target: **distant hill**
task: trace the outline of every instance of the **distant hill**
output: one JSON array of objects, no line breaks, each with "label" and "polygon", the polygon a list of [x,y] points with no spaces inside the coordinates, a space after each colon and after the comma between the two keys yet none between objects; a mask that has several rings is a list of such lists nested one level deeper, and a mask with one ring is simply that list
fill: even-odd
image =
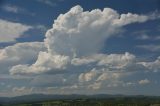
[{"label": "distant hill", "polygon": [[152,96],[152,97],[140,95],[134,96],[117,95],[115,95],[102,94],[92,95],[80,95],[76,94],[68,95],[53,95],[37,94],[34,94],[30,95],[26,95],[14,97],[0,97],[0,104],[12,104],[23,103],[38,102],[44,101],[55,100],[64,100],[68,99],[72,100],[79,99],[102,99],[117,98],[160,98],[160,97]]},{"label": "distant hill", "polygon": [[[77,94],[69,95],[52,95],[38,94],[34,94],[30,95],[26,95],[14,97],[0,97],[0,102],[1,104],[20,103],[33,102],[44,101],[48,100],[52,100],[67,99],[78,99],[85,98],[89,98],[92,96],[80,95],[75,95]],[[93,95],[93,98],[97,96],[95,95]],[[104,96],[105,95],[101,96],[104,97]]]}]

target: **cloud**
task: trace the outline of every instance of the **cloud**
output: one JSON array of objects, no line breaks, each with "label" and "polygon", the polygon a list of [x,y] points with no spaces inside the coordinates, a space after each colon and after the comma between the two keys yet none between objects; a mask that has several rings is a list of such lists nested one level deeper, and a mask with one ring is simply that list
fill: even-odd
[{"label": "cloud", "polygon": [[[107,39],[111,37],[116,35],[125,25],[137,22],[141,23],[146,21],[150,19],[150,17],[143,15],[139,15],[130,13],[124,14],[120,14],[116,11],[110,8],[104,8],[103,10],[97,9],[90,11],[83,11],[83,8],[79,6],[74,6],[76,7],[71,8],[67,13],[59,15],[59,17],[55,20],[54,21],[53,28],[49,29],[46,34],[46,38],[44,41],[45,45],[47,48],[46,54],[45,52],[40,52],[37,60],[35,64],[30,65],[32,66],[21,65],[15,66],[9,71],[12,73],[39,73],[51,71],[62,70],[70,65],[67,64],[85,64],[82,62],[86,62],[90,63],[92,61],[96,61],[91,59],[89,60],[82,60],[76,63],[73,61],[78,61],[74,59],[77,59],[86,56],[86,57],[92,55],[100,53],[100,51],[103,47],[104,44]],[[102,65],[109,64],[109,62],[113,63],[117,65],[117,67],[121,67],[121,65],[126,64],[128,63],[124,63],[124,61],[131,58],[128,58],[126,53],[126,60],[125,59],[125,57],[115,57],[121,60],[120,61],[116,61],[112,60],[112,55],[106,59],[105,61],[103,58],[103,61],[99,61],[99,65]],[[25,69],[33,69],[28,72],[27,70],[22,70]],[[42,58],[44,54],[46,58]],[[49,59],[53,59],[55,61],[53,61]],[[111,60],[107,61],[108,58]],[[130,57],[133,58],[135,57]]]},{"label": "cloud", "polygon": [[27,31],[33,27],[31,26],[20,23],[12,22],[0,19],[0,33],[1,31],[0,36],[0,42],[11,42],[16,41],[16,38],[19,38],[21,36]]},{"label": "cloud", "polygon": [[64,0],[54,0],[56,1],[48,0],[36,0],[36,1],[47,5],[52,7],[56,6],[58,2],[64,2]]},{"label": "cloud", "polygon": [[160,50],[160,45],[151,44],[147,45],[138,45],[135,47],[147,50],[153,52],[159,52]]},{"label": "cloud", "polygon": [[23,8],[17,6],[15,5],[8,4],[4,5],[0,8],[3,10],[7,12],[18,14],[24,14],[34,16],[35,14],[30,12],[27,10]]},{"label": "cloud", "polygon": [[91,89],[96,90],[111,87],[116,87],[121,85],[121,87],[124,83],[125,82],[121,81],[121,79],[130,75],[131,73],[124,72],[118,71],[120,72],[116,71],[110,71],[106,68],[102,68],[98,69],[94,68],[90,71],[85,73],[81,73],[79,76],[79,85],[87,86],[87,89]]},{"label": "cloud", "polygon": [[69,93],[78,92],[83,93],[87,91],[95,93],[94,90],[109,89],[122,87],[126,87],[138,85],[138,82],[134,82],[135,78],[129,77],[132,76],[136,77],[137,73],[143,73],[150,72],[159,71],[160,67],[160,63],[159,58],[153,61],[140,61],[137,56],[129,52],[105,54],[102,50],[104,46],[106,41],[110,38],[118,35],[124,27],[126,25],[134,23],[141,23],[152,19],[154,19],[147,15],[141,15],[129,13],[125,14],[120,14],[116,11],[110,8],[106,8],[102,10],[96,9],[89,11],[83,11],[83,8],[79,6],[74,6],[76,7],[71,8],[67,13],[59,15],[57,19],[55,20],[52,28],[48,30],[45,36],[44,42],[19,43],[5,48],[0,50],[0,66],[4,72],[2,73],[8,72],[8,69],[11,76],[19,75],[20,76],[32,76],[31,82],[26,84],[26,88],[22,86],[15,89],[17,91],[22,91],[29,87],[35,87],[33,92],[43,92],[47,93],[47,91],[54,93],[56,92],[61,93]]},{"label": "cloud", "polygon": [[47,31],[47,27],[43,25],[38,25],[36,26],[35,27],[35,28],[41,30],[39,31],[46,32]]},{"label": "cloud", "polygon": [[5,5],[1,8],[4,10],[8,12],[18,13],[19,12],[19,8],[17,6],[9,5]]},{"label": "cloud", "polygon": [[87,57],[79,58],[73,58],[71,62],[71,64],[76,65],[74,66],[84,65],[92,63],[97,63],[98,66],[110,66],[108,65],[112,66],[123,67],[122,65],[128,64],[128,62],[131,62],[135,60],[135,56],[134,55],[127,52],[124,54],[108,54],[110,55],[104,54],[97,54],[91,55]]},{"label": "cloud", "polygon": [[37,0],[37,1],[45,4],[52,7],[55,6],[56,6],[55,0],[54,2],[51,0]]},{"label": "cloud", "polygon": [[135,86],[137,84],[134,82],[127,82],[122,85],[125,87]]},{"label": "cloud", "polygon": [[160,55],[155,61],[146,62],[142,62],[138,63],[140,64],[147,68],[148,70],[147,71],[159,72],[160,70]]},{"label": "cloud", "polygon": [[147,79],[143,79],[145,80],[140,80],[138,83],[141,85],[145,85],[150,83],[151,82]]},{"label": "cloud", "polygon": [[27,43],[28,42],[24,43],[18,43],[12,46],[9,46],[4,48],[0,50],[0,65],[1,69],[0,73],[8,73],[8,70],[13,66],[21,64],[29,64],[29,63],[31,64],[36,61],[38,55],[40,51],[42,51],[46,50],[44,46],[44,43],[42,42],[33,42]]},{"label": "cloud", "polygon": [[[60,54],[74,56],[72,55],[79,56],[83,56],[88,55],[99,52],[102,48],[104,44],[104,41],[108,38],[115,35],[122,27],[122,26],[136,22],[142,22],[146,21],[148,17],[146,16],[141,16],[129,13],[131,14],[127,14],[119,15],[116,11],[109,8],[106,8],[102,11],[98,9],[93,10],[89,12],[90,11],[84,11],[83,13],[83,9],[79,6],[75,6],[68,12],[64,14],[62,14],[54,21],[53,28],[49,30],[46,34],[46,36],[45,43],[48,48],[48,51],[52,53],[56,53]],[[93,42],[88,42],[91,41]]]},{"label": "cloud", "polygon": [[[97,54],[86,57],[80,58],[76,58],[72,59],[71,64],[75,66],[80,66],[84,67],[84,66],[88,67],[92,67],[105,68],[105,70],[112,71],[131,71],[131,72],[142,70],[142,69],[145,70],[145,67],[141,64],[139,64],[138,58],[134,55],[127,52],[123,54]],[[89,61],[86,61],[87,60]]]},{"label": "cloud", "polygon": [[27,95],[32,93],[34,89],[32,88],[28,88],[24,86],[22,87],[16,87],[12,88],[12,92],[17,96],[21,95],[22,94]]},{"label": "cloud", "polygon": [[100,89],[102,85],[103,84],[99,82],[95,82],[97,83],[91,84],[87,87],[94,90]]},{"label": "cloud", "polygon": [[97,75],[97,73],[95,69],[93,69],[89,72],[85,73],[81,73],[79,76],[79,81],[82,82],[86,81],[90,81],[96,77]]},{"label": "cloud", "polygon": [[142,40],[146,40],[150,39],[150,36],[146,35],[147,34],[143,34],[138,36],[137,35],[137,39]]},{"label": "cloud", "polygon": [[13,66],[11,70],[10,69],[11,74],[22,73],[22,74],[33,73],[37,74],[50,71],[53,70],[63,70],[67,67],[64,67],[68,64],[69,58],[67,56],[55,55],[51,55],[45,52],[40,52],[38,58],[38,59],[30,68],[29,65],[21,65]]},{"label": "cloud", "polygon": [[[146,29],[148,30],[144,29],[146,30],[140,30],[132,32],[132,34],[130,34],[136,38],[136,39],[141,40],[155,41],[159,40],[160,38],[160,36],[158,35],[152,34],[151,36],[151,33],[153,33],[152,30]],[[158,19],[158,16],[157,17]]]}]

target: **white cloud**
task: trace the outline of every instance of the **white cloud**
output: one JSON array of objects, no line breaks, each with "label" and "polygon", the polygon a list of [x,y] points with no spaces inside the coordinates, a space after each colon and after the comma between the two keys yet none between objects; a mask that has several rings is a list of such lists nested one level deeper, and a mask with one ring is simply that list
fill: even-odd
[{"label": "white cloud", "polygon": [[37,74],[46,72],[54,70],[55,71],[60,70],[64,70],[69,61],[69,57],[67,56],[55,55],[51,55],[45,52],[40,52],[38,56],[38,58],[36,62],[30,67],[27,65],[19,65],[13,66],[11,70],[10,69],[11,74],[17,74],[15,73],[24,74],[33,73]]},{"label": "white cloud", "polygon": [[6,5],[2,5],[0,8],[5,11],[8,12],[18,14],[24,14],[34,16],[35,14],[29,11],[24,8],[14,5],[8,4],[4,4]]},{"label": "white cloud", "polygon": [[87,81],[91,81],[93,78],[94,80],[97,75],[97,73],[95,69],[93,69],[89,72],[85,73],[81,73],[79,76],[79,81],[82,82]]},{"label": "white cloud", "polygon": [[159,72],[160,70],[160,55],[155,61],[146,62],[142,62],[138,63],[140,64],[147,68],[148,70],[147,71]]},{"label": "white cloud", "polygon": [[121,87],[124,83],[119,79],[126,77],[130,75],[130,73],[122,72],[110,71],[106,68],[95,69],[95,68],[90,71],[85,73],[80,74],[79,77],[79,81],[80,85],[87,86],[87,88],[92,88],[94,90],[100,89],[108,87],[116,87],[121,85]]},{"label": "white cloud", "polygon": [[115,19],[113,24],[121,26],[126,25],[132,23],[139,22],[139,23],[147,21],[150,17],[142,15],[132,14],[133,13],[128,13],[126,14],[121,14],[119,19]]},{"label": "white cloud", "polygon": [[124,67],[130,64],[133,64],[135,61],[135,56],[127,52],[124,54],[111,54],[102,58],[99,62],[98,65],[104,65],[108,67],[110,67],[110,66],[116,69],[119,69]]},{"label": "white cloud", "polygon": [[39,52],[42,51],[46,50],[44,46],[44,43],[42,42],[29,42],[31,43],[27,42],[29,43],[18,43],[12,46],[5,47],[5,48],[0,50],[0,61],[1,73],[8,73],[8,70],[13,66],[21,64],[27,64],[31,63],[30,64],[36,61],[37,57]]},{"label": "white cloud", "polygon": [[[99,51],[103,46],[106,39],[116,34],[122,27],[122,26],[136,22],[143,22],[147,20],[147,16],[143,16],[128,14],[119,15],[116,11],[109,8],[106,8],[102,11],[98,9],[93,10],[89,12],[90,11],[84,11],[83,13],[83,9],[79,6],[75,6],[68,12],[64,14],[62,14],[54,21],[53,28],[49,30],[46,34],[46,36],[45,43],[48,48],[48,51],[52,53],[56,53],[64,55],[75,56],[80,57],[78,56],[83,56],[88,55],[99,52]],[[125,19],[125,24],[124,22]],[[91,41],[93,42],[88,42]]]},{"label": "white cloud", "polygon": [[[106,8],[103,10],[96,9],[91,11],[84,11],[80,6],[76,6],[64,14],[62,14],[54,21],[53,28],[47,31],[45,40],[41,43],[27,43],[17,44],[0,50],[0,67],[5,68],[5,71],[9,71],[11,75],[18,74],[22,74],[27,75],[34,74],[35,78],[30,82],[35,86],[46,86],[50,85],[50,91],[58,89],[63,90],[66,94],[65,90],[72,89],[71,94],[73,89],[91,89],[96,90],[110,88],[114,87],[136,85],[136,83],[128,80],[124,83],[122,79],[137,72],[142,72],[154,70],[159,70],[160,63],[159,59],[151,62],[140,61],[136,56],[128,52],[119,54],[114,53],[110,54],[104,54],[100,51],[102,50],[107,39],[118,34],[125,25],[137,22],[144,22],[152,18],[148,16],[144,15],[130,14],[132,13],[124,14],[119,14],[114,9]],[[24,87],[19,89],[23,92]],[[4,65],[8,64],[8,66]]]},{"label": "white cloud", "polygon": [[35,62],[34,66],[43,66],[44,64],[44,67],[54,69],[54,68],[57,69],[65,69],[65,65],[68,63],[69,59],[69,57],[68,56],[56,55],[51,55],[45,52],[40,52],[38,58],[39,59]]},{"label": "white cloud", "polygon": [[98,82],[91,84],[87,87],[90,89],[96,90],[101,88],[102,84],[101,82]]},{"label": "white cloud", "polygon": [[71,62],[71,64],[75,65],[76,66],[85,65],[93,63],[95,63],[99,66],[105,66],[109,67],[109,66],[113,67],[118,68],[124,67],[125,65],[130,64],[136,61],[136,57],[134,55],[127,52],[124,54],[108,54],[110,55],[104,54],[96,54],[80,58],[73,58]]},{"label": "white cloud", "polygon": [[73,58],[71,62],[71,64],[76,65],[74,66],[86,65],[94,62],[98,60],[88,57],[84,57],[86,58]]},{"label": "white cloud", "polygon": [[72,59],[71,64],[75,66],[79,66],[84,67],[84,66],[89,67],[94,67],[105,68],[105,70],[112,71],[130,71],[132,72],[141,70],[145,69],[145,65],[144,67],[141,63],[140,65],[139,62],[135,55],[131,54],[127,52],[123,54],[98,54],[92,55],[87,57],[77,58]]},{"label": "white cloud", "polygon": [[23,36],[23,34],[27,31],[32,28],[32,26],[26,25],[20,23],[12,22],[0,19],[0,33],[1,31],[0,36],[0,42],[9,42],[16,41],[16,38],[20,38],[18,37]]},{"label": "white cloud", "polygon": [[[29,72],[32,73],[37,73],[48,72],[48,70],[53,71],[59,67],[68,67],[65,65],[70,63],[74,65],[86,64],[87,63],[93,62],[96,60],[91,59],[90,60],[86,59],[80,59],[78,58],[90,56],[95,54],[97,55],[103,47],[104,44],[106,40],[107,39],[112,36],[116,36],[114,35],[119,32],[121,28],[125,25],[137,22],[144,22],[150,19],[148,16],[128,13],[129,14],[119,14],[114,10],[110,8],[106,8],[102,10],[98,9],[97,9],[90,11],[83,11],[83,8],[79,6],[74,6],[76,7],[71,8],[67,13],[59,15],[59,17],[55,20],[54,21],[53,28],[47,31],[46,35],[46,39],[44,40],[45,46],[49,49],[44,53],[40,52],[39,57],[38,58],[35,64],[28,66],[30,70]],[[105,57],[106,59],[107,60],[104,59],[97,61],[100,66],[105,65],[113,66],[111,65],[114,64],[115,68],[119,68],[124,66],[128,64],[131,64],[134,57],[128,53],[127,52],[124,56],[119,55],[119,56],[113,54]],[[10,72],[15,73],[20,73],[21,68],[24,69],[23,65],[19,65],[14,67],[13,68]],[[119,60],[114,60],[111,58],[115,57],[115,58]],[[42,58],[45,53],[46,58]],[[26,65],[24,65],[25,69],[27,67]],[[20,71],[16,71],[17,68]],[[37,72],[34,70],[36,68]],[[24,73],[25,70],[21,73]],[[42,71],[42,70],[46,70],[47,71]],[[28,73],[27,69],[26,73]],[[49,60],[52,59],[54,60]],[[34,67],[37,66],[39,67]],[[63,69],[65,68],[60,68]]]},{"label": "white cloud", "polygon": [[147,79],[143,79],[145,80],[140,80],[138,83],[141,85],[145,85],[150,83],[151,82]]},{"label": "white cloud", "polygon": [[117,79],[121,77],[122,76],[121,73],[118,73],[114,72],[116,73],[112,72],[114,73],[107,72],[106,73],[102,73],[97,79],[97,81],[101,81],[113,79]]}]

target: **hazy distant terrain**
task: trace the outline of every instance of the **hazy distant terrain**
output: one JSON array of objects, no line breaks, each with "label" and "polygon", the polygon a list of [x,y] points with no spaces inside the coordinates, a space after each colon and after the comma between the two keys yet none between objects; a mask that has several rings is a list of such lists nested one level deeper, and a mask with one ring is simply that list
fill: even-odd
[{"label": "hazy distant terrain", "polygon": [[41,95],[29,95],[16,97],[10,98],[0,98],[1,104],[0,106],[160,106],[160,97],[138,96],[132,96],[114,95],[93,95],[88,95],[90,96],[84,95],[43,95],[39,94]]}]

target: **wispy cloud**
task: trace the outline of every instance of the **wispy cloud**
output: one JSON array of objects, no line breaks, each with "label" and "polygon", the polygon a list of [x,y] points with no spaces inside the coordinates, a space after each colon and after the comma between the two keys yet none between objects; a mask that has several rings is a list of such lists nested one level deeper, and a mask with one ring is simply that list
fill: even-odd
[{"label": "wispy cloud", "polygon": [[35,14],[31,12],[30,12],[24,8],[14,5],[9,4],[5,4],[7,5],[4,5],[0,8],[3,8],[1,9],[7,12],[9,12],[19,14],[24,14],[34,16]]},{"label": "wispy cloud", "polygon": [[37,0],[37,2],[40,2],[52,7],[55,6],[56,6],[56,5],[55,1],[49,0]]},{"label": "wispy cloud", "polygon": [[52,7],[57,6],[57,3],[60,2],[64,2],[66,0],[53,0],[55,1],[51,0],[36,0],[36,1],[47,5]]},{"label": "wispy cloud", "polygon": [[148,50],[154,52],[160,52],[160,45],[151,44],[147,45],[139,45],[135,47],[140,48]]},{"label": "wispy cloud", "polygon": [[141,31],[136,31],[131,34],[137,39],[140,40],[152,40],[152,41],[156,40],[160,40],[160,36],[156,34],[150,34],[152,33],[151,30],[139,30]]},{"label": "wispy cloud", "polygon": [[10,5],[5,5],[1,8],[4,10],[8,12],[18,13],[20,10],[21,9],[16,6]]}]

